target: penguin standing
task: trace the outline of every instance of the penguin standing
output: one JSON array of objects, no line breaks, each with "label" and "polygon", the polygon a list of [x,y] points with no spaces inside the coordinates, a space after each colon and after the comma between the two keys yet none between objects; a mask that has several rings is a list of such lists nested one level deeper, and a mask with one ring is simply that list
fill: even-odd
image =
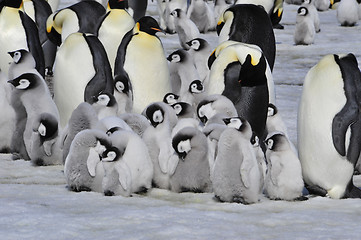
[{"label": "penguin standing", "polygon": [[267,136],[265,141],[267,146],[266,155],[268,166],[265,183],[265,193],[270,199],[279,200],[303,200],[302,193],[304,186],[300,161],[295,153],[291,148],[288,140],[282,132],[272,132]]},{"label": "penguin standing", "polygon": [[[85,101],[91,104],[94,102],[94,96],[97,96],[101,93],[113,94],[114,90],[114,81],[112,75],[111,68],[104,48],[99,40],[96,36],[77,32],[70,35],[63,44],[59,47],[56,58],[54,69],[54,99],[59,110],[62,128],[66,125],[73,111],[81,102]],[[81,61],[78,60],[81,55]]]},{"label": "penguin standing", "polygon": [[320,21],[318,12],[316,8],[313,3],[315,1],[313,0],[305,0],[302,5],[302,6],[307,8],[309,13],[311,16],[313,20],[315,28],[316,33],[320,32]]},{"label": "penguin standing", "polygon": [[266,57],[270,68],[272,70],[274,65],[276,49],[275,44],[275,38],[271,21],[268,15],[262,7],[251,4],[237,4],[227,9],[220,18],[220,19],[217,25],[217,33],[219,36],[219,43],[228,40],[232,40],[249,44],[253,44],[259,46]]},{"label": "penguin standing", "polygon": [[356,25],[359,19],[358,10],[359,7],[357,1],[355,0],[342,0],[339,4],[337,8],[337,19],[341,26],[347,26],[351,27]]},{"label": "penguin standing", "polygon": [[332,1],[328,0],[314,0],[314,4],[317,10],[320,11],[326,11],[330,8],[331,4],[330,2]]},{"label": "penguin standing", "polygon": [[36,68],[43,77],[45,74],[45,70],[44,55],[41,46],[37,27],[35,23],[24,11],[22,0],[4,0],[0,6],[0,27],[0,68],[7,76],[9,67],[12,61],[8,53],[20,49],[28,50],[34,57],[36,64]]},{"label": "penguin standing", "polygon": [[210,177],[210,171],[207,156],[207,140],[205,135],[198,129],[191,127],[185,127],[179,131],[173,138],[172,145],[180,160],[173,166],[170,181],[171,191],[178,192],[184,192],[188,191],[193,192],[210,192],[212,188]]},{"label": "penguin standing", "polygon": [[114,71],[115,61],[117,50],[125,34],[134,27],[135,22],[131,15],[127,11],[127,0],[120,0],[122,1],[114,0],[108,0],[107,10],[105,14],[99,22],[99,26],[97,28],[97,35],[99,39],[103,45],[105,49],[110,63],[113,71]]},{"label": "penguin standing", "polygon": [[189,19],[189,18],[186,14],[182,9],[176,9],[171,12],[171,14],[175,19],[175,31],[177,32],[180,44],[181,47],[187,50],[189,49],[189,47],[186,43],[191,40],[200,36],[200,34],[199,30],[193,21]]},{"label": "penguin standing", "polygon": [[101,162],[101,157],[105,151],[111,147],[111,142],[108,136],[100,130],[88,129],[78,133],[75,137],[71,145],[70,150],[65,162],[64,168],[64,172],[69,190],[78,192],[83,191],[88,191],[103,192],[102,185],[104,174],[104,170]]},{"label": "penguin standing", "polygon": [[193,108],[197,108],[197,107],[201,100],[203,100],[205,97],[206,96],[205,89],[202,82],[199,80],[194,80],[189,84],[188,91],[182,94],[181,101],[190,104]]},{"label": "penguin standing", "polygon": [[312,18],[307,8],[305,7],[300,7],[297,12],[296,23],[294,35],[294,41],[296,45],[309,45],[314,43],[315,33],[315,26]]},{"label": "penguin standing", "polygon": [[189,7],[188,8],[187,13],[187,17],[195,23],[200,33],[206,33],[211,30],[215,30],[216,24],[216,23],[213,10],[210,7],[207,2],[207,0],[192,0]]},{"label": "penguin standing", "polygon": [[217,199],[223,202],[234,202],[246,204],[250,204],[258,202],[260,197],[259,192],[261,183],[260,180],[260,173],[255,153],[250,141],[252,136],[252,132],[251,127],[246,120],[239,118],[228,118],[224,120],[228,127],[228,128],[223,131],[218,142],[218,153],[214,164],[212,176],[212,181],[214,193]]},{"label": "penguin standing", "polygon": [[[165,94],[171,91],[169,79],[169,70],[166,58],[162,44],[156,33],[161,31],[160,27],[155,19],[149,16],[145,16],[138,21],[133,29],[125,35],[118,49],[115,66],[114,74],[115,78],[128,78],[132,86],[133,94],[133,112],[137,113],[141,113],[147,105],[153,102],[162,101]],[[138,71],[141,66],[142,71]]]},{"label": "penguin standing", "polygon": [[302,94],[299,107],[298,118],[298,143],[299,157],[301,162],[303,177],[306,187],[310,193],[325,196],[327,195],[332,198],[361,198],[361,191],[353,185],[353,178],[354,168],[360,153],[360,136],[358,130],[361,123],[359,109],[360,105],[359,101],[361,90],[360,81],[361,75],[356,58],[352,53],[347,55],[328,55],[322,58],[307,74],[304,82]]},{"label": "penguin standing", "polygon": [[186,1],[182,0],[157,0],[157,7],[159,18],[160,27],[168,33],[172,33],[171,34],[175,33],[175,17],[170,13],[174,10],[179,8],[183,10],[182,11],[186,12],[188,7]]}]

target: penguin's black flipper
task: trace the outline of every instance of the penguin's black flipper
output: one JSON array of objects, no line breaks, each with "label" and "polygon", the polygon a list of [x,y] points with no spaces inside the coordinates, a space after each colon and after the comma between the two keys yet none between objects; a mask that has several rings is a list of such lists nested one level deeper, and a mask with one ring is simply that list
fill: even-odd
[{"label": "penguin's black flipper", "polygon": [[346,190],[345,194],[343,198],[361,198],[361,189],[355,186],[354,187],[353,180],[351,177],[351,179],[346,189]]}]

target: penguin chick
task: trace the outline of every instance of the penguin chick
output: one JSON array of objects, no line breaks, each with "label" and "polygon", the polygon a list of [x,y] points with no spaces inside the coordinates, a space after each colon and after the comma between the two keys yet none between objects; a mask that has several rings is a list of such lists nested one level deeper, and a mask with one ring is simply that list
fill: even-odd
[{"label": "penguin chick", "polygon": [[260,175],[261,175],[253,147],[250,142],[252,135],[251,125],[246,120],[237,117],[238,118],[228,118],[224,120],[228,128],[224,130],[220,137],[218,144],[218,153],[214,165],[212,176],[212,181],[215,197],[222,202],[234,202],[246,204],[251,204],[259,201],[260,179]]},{"label": "penguin chick", "polygon": [[20,49],[15,51],[9,52],[9,55],[12,57],[13,61],[10,65],[9,69],[8,74],[9,79],[13,79],[16,78],[25,73],[33,73],[38,75],[41,77],[40,73],[36,70],[36,63],[34,58],[30,52],[24,49]]},{"label": "penguin chick", "polygon": [[358,20],[359,20],[358,11],[359,6],[356,0],[341,0],[337,8],[337,19],[341,26],[347,26],[351,27],[357,24]]},{"label": "penguin chick", "polygon": [[196,115],[195,110],[192,105],[188,104],[190,103],[183,102],[179,102],[172,105],[171,106],[174,110],[178,118],[178,119],[189,118],[196,118]]},{"label": "penguin chick", "polygon": [[294,41],[296,45],[309,45],[314,43],[315,32],[315,28],[312,17],[309,13],[308,9],[304,7],[300,7],[297,12],[296,23],[296,25],[294,35]]},{"label": "penguin chick", "polygon": [[[124,191],[130,189],[130,193],[134,193],[143,192],[151,188],[153,173],[153,164],[150,158],[147,146],[141,138],[141,137],[133,132],[123,130],[119,130],[110,135],[113,147],[120,149],[122,153],[119,160],[114,167],[117,172],[118,172],[119,178],[108,178],[107,170],[108,168],[104,163],[105,159],[102,159],[105,170],[105,176],[103,182],[103,186],[109,186],[104,189],[104,193],[110,190],[111,186],[116,185],[121,186]],[[116,196],[118,191],[113,191]],[[130,178],[130,181],[123,178]],[[129,172],[124,172],[127,168]]]},{"label": "penguin chick", "polygon": [[318,12],[316,8],[313,3],[316,0],[304,0],[304,1],[301,6],[306,7],[308,9],[309,13],[313,20],[316,33],[320,32],[320,21]]},{"label": "penguin chick", "polygon": [[101,93],[97,96],[93,96],[91,104],[97,113],[98,117],[99,120],[105,117],[112,116],[116,116],[117,114],[118,109],[118,105],[113,95],[109,93]]},{"label": "penguin chick", "polygon": [[199,80],[194,80],[189,84],[188,91],[182,94],[181,99],[182,103],[183,102],[189,103],[192,107],[196,108],[201,100],[205,98],[206,95],[205,90],[203,83]]},{"label": "penguin chick", "polygon": [[126,113],[119,115],[119,118],[123,119],[133,131],[142,137],[147,128],[151,126],[150,123],[146,117],[140,114],[134,113]]},{"label": "penguin chick", "polygon": [[102,183],[104,175],[104,170],[101,162],[101,157],[104,152],[111,147],[111,142],[108,136],[103,131],[92,129],[87,129],[78,133],[75,137],[71,145],[70,150],[65,162],[64,168],[64,172],[69,190],[78,192],[81,191],[88,191],[103,192],[102,187]]},{"label": "penguin chick", "polygon": [[258,136],[257,136],[254,131],[251,138],[251,143],[255,152],[256,157],[260,173],[260,186],[259,193],[262,194],[263,192],[265,180],[266,173],[267,169],[267,165],[265,155],[260,145]]},{"label": "penguin chick", "polygon": [[129,79],[130,78],[122,78],[118,76],[116,76],[114,80],[114,94],[113,94],[117,103],[118,107],[117,115],[119,115],[123,113],[131,112],[133,107],[133,92],[131,83]]},{"label": "penguin chick", "polygon": [[174,165],[174,161],[177,161],[177,157],[172,146],[171,132],[177,121],[177,117],[175,113],[172,108],[168,105],[162,102],[158,102],[151,104],[143,111],[143,115],[147,117],[151,124],[151,126],[147,128],[143,135],[143,139],[148,147],[149,153],[153,163],[154,169],[153,186],[164,189],[170,189],[169,181],[170,175],[170,171],[169,167]]},{"label": "penguin chick", "polygon": [[179,131],[173,138],[172,145],[179,158],[179,160],[177,164],[171,167],[172,169],[170,180],[171,191],[178,192],[184,192],[188,191],[193,192],[210,192],[212,188],[211,186],[209,165],[207,157],[207,141],[205,135],[197,129],[192,127],[186,127]]},{"label": "penguin chick", "polygon": [[126,122],[122,119],[116,116],[108,116],[110,117],[101,118],[103,119],[99,120],[95,127],[95,128],[103,131],[107,133],[112,129],[113,129],[111,132],[119,130],[133,131]]},{"label": "penguin chick", "polygon": [[182,48],[188,50],[189,46],[185,43],[191,40],[200,36],[200,33],[197,27],[193,21],[189,19],[184,11],[180,9],[176,9],[171,12],[171,14],[175,19],[175,29],[178,35],[179,41]]},{"label": "penguin chick", "polygon": [[213,11],[210,7],[207,2],[207,0],[192,0],[188,8],[187,13],[187,17],[196,24],[197,27],[200,33],[206,33],[211,30],[215,30],[216,24]]},{"label": "penguin chick", "polygon": [[169,62],[170,78],[172,92],[178,95],[182,98],[188,91],[190,83],[194,80],[199,79],[199,76],[191,57],[187,51],[183,49],[179,49],[170,54],[167,58]]},{"label": "penguin chick", "polygon": [[178,102],[179,96],[173,93],[168,93],[164,96],[163,101],[163,102],[167,104],[172,105]]},{"label": "penguin chick", "polygon": [[266,174],[265,187],[265,193],[270,199],[285,200],[292,201],[290,200],[302,199],[302,193],[304,186],[302,175],[302,171],[300,162],[296,154],[291,149],[288,140],[282,132],[274,132],[267,135],[265,142],[267,147],[266,154],[268,165],[268,169]]}]

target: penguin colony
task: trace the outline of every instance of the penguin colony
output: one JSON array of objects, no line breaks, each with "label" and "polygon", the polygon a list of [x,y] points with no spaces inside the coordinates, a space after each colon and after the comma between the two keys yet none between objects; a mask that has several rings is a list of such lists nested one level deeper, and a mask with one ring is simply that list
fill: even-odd
[{"label": "penguin colony", "polygon": [[[179,1],[158,1],[160,25],[152,16],[145,16],[147,5],[146,1],[109,0],[104,6],[96,1],[83,1],[62,9],[43,1],[31,0],[5,0],[0,2],[0,64],[1,108],[5,115],[1,120],[0,151],[12,154],[13,159],[30,160],[35,166],[63,164],[68,189],[74,191],[91,191],[100,192],[107,196],[117,195],[126,196],[145,192],[153,187],[179,192],[213,192],[217,201],[248,204],[257,203],[262,194],[273,200],[307,200],[303,193],[305,186],[309,193],[334,198],[361,198],[361,190],[353,185],[352,178],[360,156],[360,138],[361,116],[359,112],[361,93],[361,74],[354,54],[325,56],[306,76],[298,117],[298,151],[288,138],[287,130],[276,107],[272,72],[275,60],[275,42],[273,28],[284,28],[280,25],[283,9],[283,1],[216,1],[213,5],[205,0]],[[295,44],[313,44],[316,32],[321,32],[318,12],[329,9],[331,2],[314,0],[306,0],[302,2],[290,1],[303,6],[298,9],[294,39]],[[349,11],[359,9],[357,0],[342,0],[338,3],[337,16],[341,26],[354,26],[361,16]],[[179,35],[179,49],[167,56],[158,33],[165,32]],[[219,46],[212,46],[200,35],[210,31],[219,36]],[[52,75],[53,97],[43,77]]]}]

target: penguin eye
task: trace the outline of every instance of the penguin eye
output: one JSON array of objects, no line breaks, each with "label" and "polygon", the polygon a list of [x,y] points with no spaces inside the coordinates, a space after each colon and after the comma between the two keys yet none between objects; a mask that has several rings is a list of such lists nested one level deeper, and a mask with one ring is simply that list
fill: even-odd
[{"label": "penguin eye", "polygon": [[102,105],[107,106],[110,100],[109,96],[105,95],[106,94],[102,94],[98,96],[98,103]]},{"label": "penguin eye", "polygon": [[14,57],[13,55],[13,59],[16,64],[20,61],[21,57],[21,52],[17,52],[19,51],[15,52]]},{"label": "penguin eye", "polygon": [[274,141],[272,139],[268,139],[267,142],[267,148],[271,150],[273,147]]},{"label": "penguin eye", "polygon": [[29,80],[25,79],[21,79],[19,82],[19,85],[15,88],[20,89],[26,89],[28,88],[30,84]]},{"label": "penguin eye", "polygon": [[159,123],[163,122],[163,116],[161,111],[159,110],[158,110],[154,112],[153,117],[153,121]]},{"label": "penguin eye", "polygon": [[46,127],[41,123],[39,127],[38,126],[38,131],[40,135],[44,137],[46,134]]},{"label": "penguin eye", "polygon": [[116,90],[119,92],[123,92],[125,88],[124,83],[120,81],[117,81],[115,85]]},{"label": "penguin eye", "polygon": [[179,104],[177,104],[173,106],[174,109],[176,113],[176,115],[179,115],[180,114],[182,110],[182,106]]}]

